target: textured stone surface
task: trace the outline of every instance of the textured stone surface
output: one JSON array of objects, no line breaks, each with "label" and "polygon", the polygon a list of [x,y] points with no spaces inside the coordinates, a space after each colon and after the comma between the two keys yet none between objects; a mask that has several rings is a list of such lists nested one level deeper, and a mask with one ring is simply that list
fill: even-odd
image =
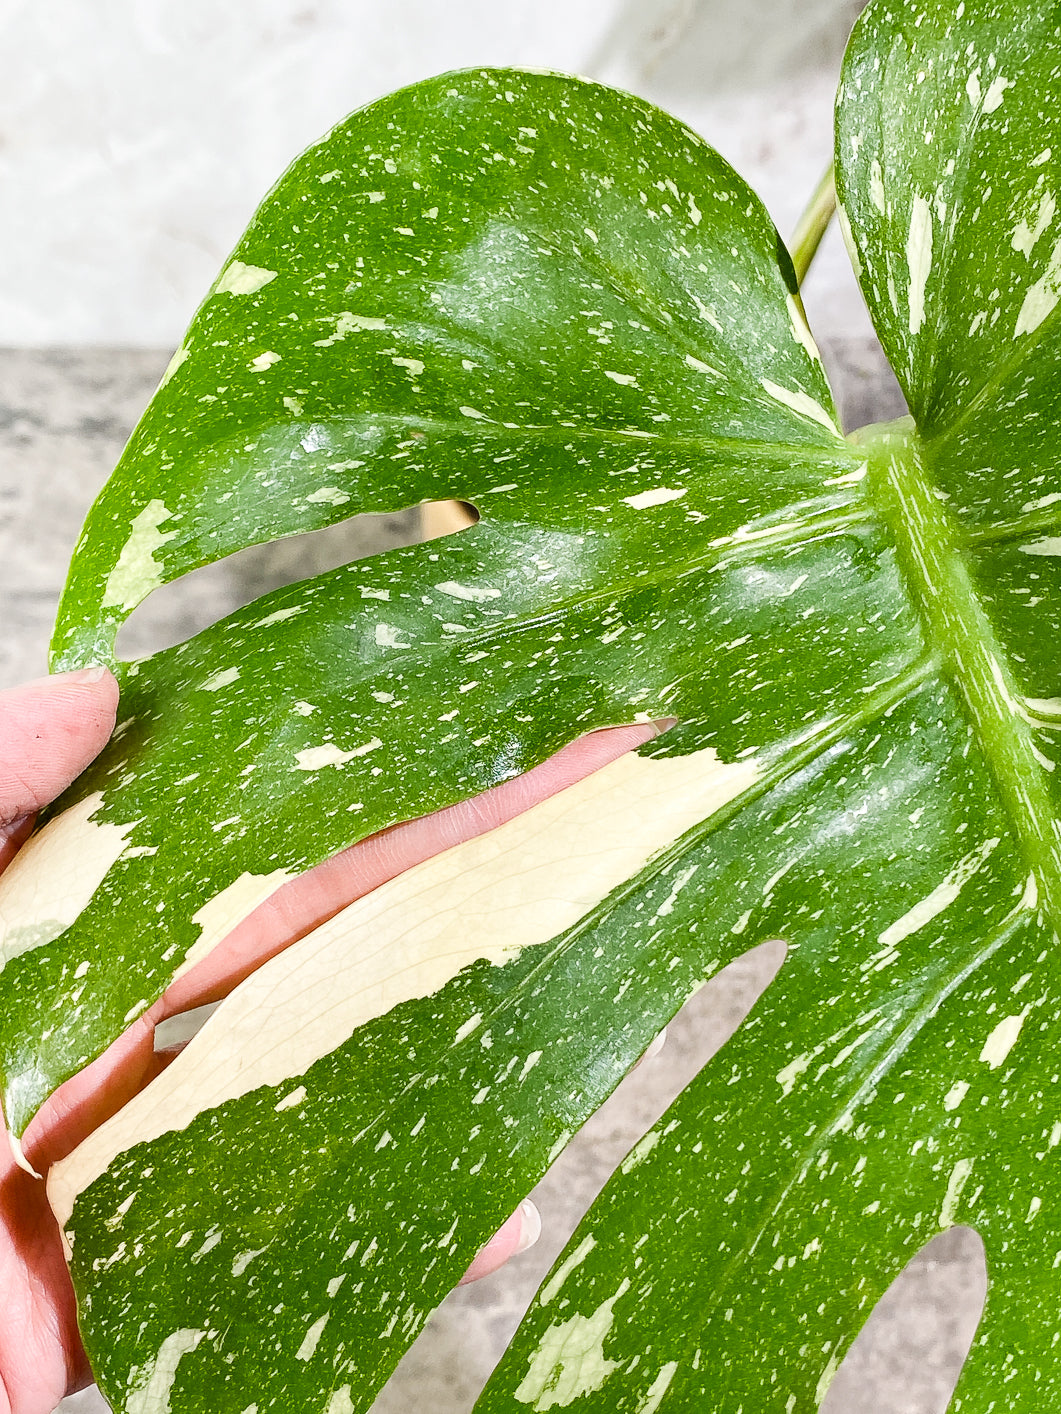
[{"label": "textured stone surface", "polygon": [[[0,350],[0,600],[4,615],[0,644],[0,688],[46,671],[46,649],[67,564],[87,510],[105,480],[166,365],[168,353],[135,350]],[[137,657],[176,643],[274,587],[416,539],[417,513],[370,515],[325,530],[245,551],[160,590],[133,616],[118,642],[122,656]]]},{"label": "textured stone surface", "polygon": [[[163,367],[167,356],[154,352],[0,352],[0,671],[0,687],[43,670],[45,646],[66,563],[85,509],[101,484]],[[545,1223],[539,1246],[490,1279],[454,1293],[443,1305],[375,1406],[375,1414],[405,1414],[411,1407],[446,1414],[468,1408],[530,1297],[577,1221],[620,1158],[734,1029],[769,980],[780,952],[766,947],[738,961],[692,1001],[673,1025],[663,1054],[640,1068],[586,1126],[535,1192]],[[978,1238],[954,1229],[917,1256],[883,1300],[836,1377],[823,1414],[942,1414],[982,1305],[984,1276]],[[277,583],[410,539],[415,520],[408,514],[384,516],[238,556],[156,597],[161,607],[147,616],[130,651],[141,652],[178,639]],[[903,402],[870,342],[849,341],[825,350],[841,394],[847,427],[901,414]],[[98,1414],[106,1408],[95,1390],[66,1400],[63,1414]]]}]

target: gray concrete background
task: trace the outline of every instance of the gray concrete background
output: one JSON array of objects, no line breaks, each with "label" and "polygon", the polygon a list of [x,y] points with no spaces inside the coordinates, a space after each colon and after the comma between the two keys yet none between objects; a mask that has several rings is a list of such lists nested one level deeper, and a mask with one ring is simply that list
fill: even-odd
[{"label": "gray concrete background", "polygon": [[[0,350],[0,688],[44,671],[46,643],[66,564],[86,508],[102,484],[166,363],[167,355],[153,350]],[[737,1026],[771,977],[780,953],[767,946],[737,961],[698,995],[673,1024],[663,1054],[640,1068],[585,1127],[533,1194],[544,1218],[539,1246],[482,1283],[456,1292],[443,1304],[375,1405],[374,1414],[405,1414],[411,1407],[442,1414],[468,1409],[528,1301],[577,1222],[618,1161]],[[916,1256],[880,1304],[837,1375],[823,1407],[824,1414],[943,1414],[980,1313],[985,1279],[979,1239],[965,1229],[952,1229]],[[360,519],[309,537],[243,553],[160,594],[126,646],[132,656],[174,642],[278,584],[416,538],[416,515],[409,513]],[[902,400],[871,341],[849,340],[825,348],[848,428],[902,413]],[[107,1408],[96,1391],[87,1391],[64,1402],[64,1414],[97,1414]]]}]

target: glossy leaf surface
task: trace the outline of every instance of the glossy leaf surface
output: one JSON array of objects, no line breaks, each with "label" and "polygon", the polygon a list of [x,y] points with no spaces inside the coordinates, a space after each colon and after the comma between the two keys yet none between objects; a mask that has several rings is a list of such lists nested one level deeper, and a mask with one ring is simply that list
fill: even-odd
[{"label": "glossy leaf surface", "polygon": [[[362,1401],[472,1253],[715,961],[699,949],[673,960],[667,908],[653,936],[659,980],[641,976],[638,931],[611,921],[631,874],[712,811],[717,749],[738,789],[788,774],[835,733],[834,715],[863,712],[867,688],[905,672],[918,624],[903,602],[889,550],[855,501],[862,458],[838,437],[821,368],[790,288],[788,263],[761,208],[715,153],[655,110],[575,81],[504,74],[437,80],[358,114],[285,177],[233,258],[90,520],[60,617],[58,663],[110,654],[117,623],[153,586],[251,538],[418,499],[458,494],[484,507],[475,530],[278,592],[184,646],[122,671],[127,726],[40,839],[36,868],[55,868],[66,829],[71,852],[118,859],[68,928],[7,933],[6,1104],[19,1127],[48,1088],[104,1046],[209,939],[270,887],[358,836],[496,783],[594,725],[674,711],[687,723],[664,747],[679,773],[655,793],[678,816],[589,890],[570,840],[550,872],[574,858],[565,929],[549,914],[522,961],[483,942],[484,970],[416,984],[371,1045],[355,973],[343,1036],[296,1063],[259,1016],[246,1023],[281,1071],[211,1107],[193,1083],[192,1123],[135,1152],[136,1194],[126,1191],[125,1148],[187,1115],[174,1091],[148,1090],[141,1119],[80,1198],[70,1228],[86,1329],[104,1387],[129,1403],[180,1355],[172,1406],[200,1407],[223,1373],[235,1407],[246,1407],[269,1366],[246,1326],[275,1328],[273,1386],[311,1401],[339,1369]],[[481,1073],[467,1067],[468,987],[496,990],[517,1017],[555,972],[558,991],[533,1024],[504,1026]],[[372,1229],[343,1242],[358,1270],[374,1237],[380,1270],[321,1293],[304,1290],[310,1247],[356,1221]],[[229,1006],[163,1078],[173,1088],[198,1062],[218,1074],[238,1032]],[[792,700],[779,619],[801,643],[828,710]],[[258,977],[316,1044],[317,1021],[299,1017],[286,957]],[[520,1109],[492,1117],[476,1096],[507,1081],[518,1089]],[[293,1230],[292,1173],[305,1183],[306,1243]],[[485,1152],[453,1169],[472,1126],[454,1121],[474,1114]],[[731,682],[756,684],[755,701],[730,722]],[[376,1284],[412,1289],[399,1322]],[[352,1306],[303,1345],[331,1298]],[[349,1104],[360,1093],[374,1106],[353,1139]],[[597,903],[609,948],[576,920]],[[436,1118],[428,1131],[412,1113],[430,1084]],[[823,573],[838,586],[828,614],[813,587]],[[532,1061],[568,1046],[574,1072]],[[836,694],[832,659],[843,652],[851,681]],[[410,1155],[383,1136],[427,1134]],[[598,1008],[583,1017],[571,969]],[[85,987],[68,1011],[71,974]],[[364,1206],[369,1175],[380,1203]]]},{"label": "glossy leaf surface", "polygon": [[[645,104],[570,80],[514,74],[450,75],[358,113],[288,173],[235,253],[88,525],[56,633],[63,665],[110,653],[118,623],[152,587],[246,542],[424,498],[460,495],[484,511],[474,530],[278,592],[193,641],[123,673],[132,724],[71,799],[103,798],[51,826],[117,862],[67,928],[24,918],[0,977],[6,1109],[15,1122],[161,990],[218,915],[212,902],[247,875],[267,888],[359,836],[520,772],[583,730],[643,713],[682,719],[669,736],[521,821],[387,885],[258,971],[163,1076],[54,1176],[88,1336],[105,1388],[134,1414],[163,1396],[172,1410],[360,1409],[471,1255],[694,985],[761,938],[784,936],[789,957],[745,1033],[636,1151],[571,1246],[482,1404],[486,1409],[814,1409],[868,1306],[927,1235],[958,1220],[976,1223],[996,1284],[960,1399],[978,1411],[1004,1396],[1050,1403],[1056,1144],[1051,1056],[1061,879],[1053,750],[1059,670],[1051,650],[1050,428],[1011,476],[1002,419],[981,421],[974,470],[959,433],[1006,381],[954,335],[971,253],[934,226],[956,152],[926,142],[910,84],[954,81],[960,54],[982,52],[980,123],[1010,100],[987,71],[1040,90],[1060,48],[1039,17],[977,6],[872,7],[855,31],[837,121],[839,176],[874,312],[920,421],[844,443],[769,220],[717,155]],[[1032,123],[985,126],[998,170],[1036,172]],[[65,1030],[71,973],[89,981]]]},{"label": "glossy leaf surface", "polygon": [[[666,712],[711,722],[722,748],[724,686],[702,657],[713,636],[734,677],[750,673],[772,684],[737,735],[741,749],[805,727],[814,716],[788,710],[784,644],[757,640],[785,586],[807,575],[782,612],[806,643],[829,632],[814,609],[820,540],[858,518],[847,477],[859,461],[837,435],[824,376],[787,285],[775,229],[735,174],[686,129],[646,106],[567,79],[470,75],[431,81],[358,113],[297,163],[267,201],[192,326],[178,359],[89,518],[59,613],[56,666],[111,657],[118,624],[154,586],[256,539],[319,527],[351,514],[455,495],[481,505],[484,519],[463,536],[353,566],[270,596],[181,647],[124,670],[121,736],[75,790],[103,798],[53,826],[61,840],[39,866],[61,875],[71,851],[86,862],[86,880],[58,921],[25,909],[6,929],[0,988],[0,1056],[7,1118],[19,1133],[49,1090],[95,1055],[268,890],[352,841],[515,776],[589,728]],[[803,557],[787,583],[745,595],[743,561],[763,536]],[[864,680],[903,653],[893,632],[851,643]],[[856,572],[835,629],[851,637],[850,615],[873,614],[876,591]],[[822,691],[834,675],[822,656]]]}]

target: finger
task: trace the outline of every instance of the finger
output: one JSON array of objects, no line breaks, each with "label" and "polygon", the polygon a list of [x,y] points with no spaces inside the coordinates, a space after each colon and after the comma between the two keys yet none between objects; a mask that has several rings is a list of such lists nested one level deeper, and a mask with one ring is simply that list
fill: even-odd
[{"label": "finger", "polygon": [[529,1249],[538,1241],[542,1227],[540,1212],[530,1199],[525,1199],[511,1216],[477,1254],[458,1284],[465,1285],[489,1275],[498,1269],[514,1256]]},{"label": "finger", "polygon": [[56,798],[99,753],[114,727],[118,696],[117,682],[105,668],[93,668],[79,672],[52,676],[0,693],[0,868],[4,867],[25,835],[28,820],[45,804]]},{"label": "finger", "polygon": [[164,1019],[220,997],[269,958],[350,903],[410,867],[462,841],[489,831],[607,764],[659,733],[657,724],[640,724],[597,731],[575,741],[531,771],[462,803],[372,836],[293,880],[256,909],[213,953],[172,987],[99,1058],[67,1082],[43,1106],[23,1139],[26,1156],[39,1172],[67,1154],[145,1085],[173,1057],[154,1055],[153,1030]]},{"label": "finger", "polygon": [[603,767],[658,734],[659,724],[650,723],[604,729],[581,737],[529,772],[448,808],[385,830],[334,856],[279,889],[238,926],[214,951],[172,987],[150,1013],[154,1021],[221,997],[264,962],[357,899],[419,863],[469,839],[484,834]]}]

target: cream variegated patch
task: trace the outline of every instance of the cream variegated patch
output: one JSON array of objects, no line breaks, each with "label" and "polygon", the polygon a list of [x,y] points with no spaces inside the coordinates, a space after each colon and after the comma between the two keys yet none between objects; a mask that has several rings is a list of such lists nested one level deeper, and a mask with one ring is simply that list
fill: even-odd
[{"label": "cream variegated patch", "polygon": [[128,838],[137,823],[117,824],[92,820],[104,801],[97,791],[55,817],[22,847],[0,881],[0,969],[15,957],[51,942],[72,926],[116,862],[127,849]]},{"label": "cream variegated patch", "polygon": [[278,869],[264,875],[244,873],[199,908],[191,919],[202,929],[199,936],[174,974],[174,981],[183,976],[212,952],[214,948],[262,903],[287,882],[296,876],[283,869]]},{"label": "cream variegated patch", "polygon": [[471,963],[482,959],[498,965],[565,932],[684,833],[753,785],[760,773],[754,759],[727,766],[710,749],[682,757],[652,758],[629,754],[497,828],[418,865],[359,900],[264,965],[236,989],[177,1058],[150,1086],[50,1172],[49,1195],[61,1224],[68,1222],[76,1196],[129,1147],[186,1127],[197,1114],[257,1089],[297,1079],[317,1060],[340,1047],[358,1027],[404,1002],[433,994]]}]

